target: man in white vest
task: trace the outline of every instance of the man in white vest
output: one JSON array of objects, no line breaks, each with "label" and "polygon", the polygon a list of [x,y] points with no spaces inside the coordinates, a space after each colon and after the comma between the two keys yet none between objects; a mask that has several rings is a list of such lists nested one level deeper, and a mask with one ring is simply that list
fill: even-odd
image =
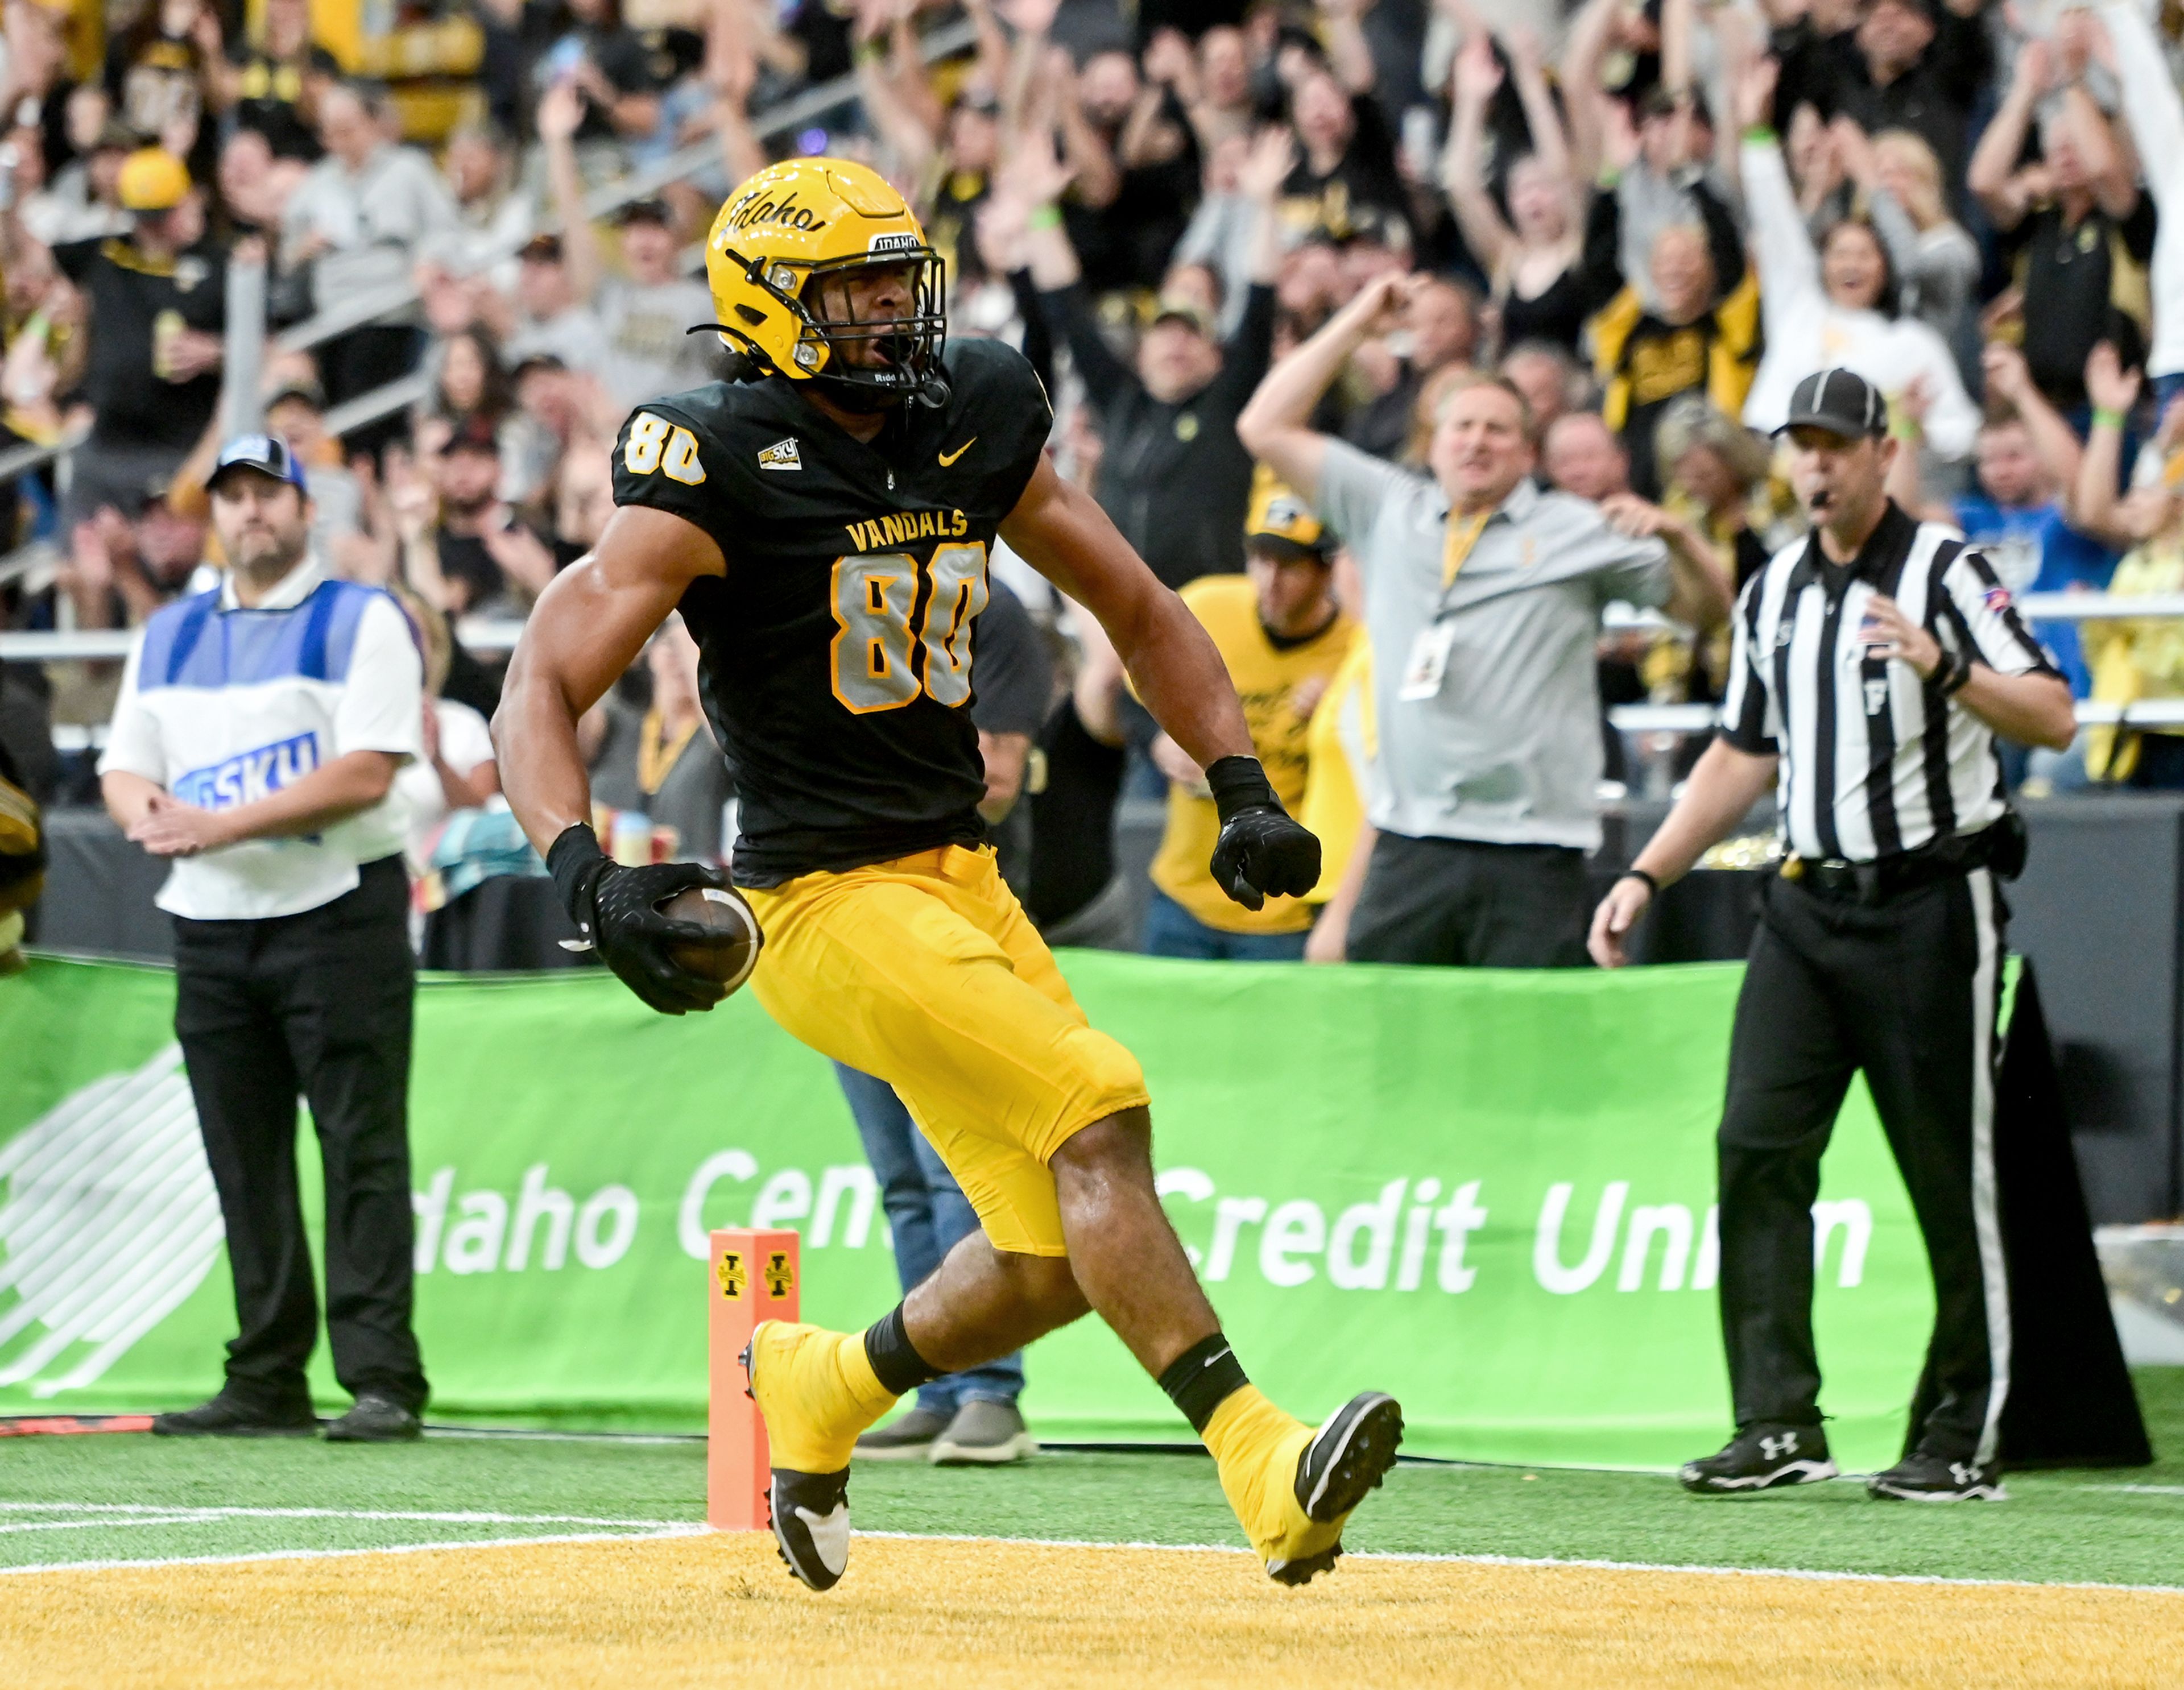
[{"label": "man in white vest", "polygon": [[413,1229],[406,1115],[414,988],[396,771],[421,751],[421,656],[405,615],[387,593],[330,578],[308,545],[312,510],[301,467],[284,440],[245,435],[224,448],[209,482],[213,519],[230,567],[218,588],[168,605],[147,623],[129,659],[101,771],[107,808],[134,842],[175,864],[157,902],[176,919],[176,1028],[225,1221],[239,1320],[221,1392],[201,1407],[156,1417],[153,1430],[167,1435],[309,1435],[317,1429],[304,1370],[317,1337],[316,1298],[298,1199],[295,1153],[298,1094],[308,1098],[326,1176],[326,1312],[337,1377],[356,1402],[326,1433],[337,1442],[415,1438],[427,1390],[411,1325]]}]

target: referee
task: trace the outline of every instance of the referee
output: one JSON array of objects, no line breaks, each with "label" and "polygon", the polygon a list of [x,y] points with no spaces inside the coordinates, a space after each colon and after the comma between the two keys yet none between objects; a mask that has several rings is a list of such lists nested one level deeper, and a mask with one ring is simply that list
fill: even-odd
[{"label": "referee", "polygon": [[1590,947],[1603,967],[1625,962],[1624,940],[1658,888],[1680,876],[1775,784],[1789,853],[1768,881],[1736,1016],[1719,1153],[1721,1311],[1737,1433],[1720,1452],[1681,1470],[1691,1492],[1736,1495],[1834,1476],[1818,1403],[1820,1385],[1811,1326],[1814,1202],[1821,1156],[1852,1074],[1863,1070],[1922,1228],[1936,1292],[1936,1321],[1925,1365],[1935,1406],[1908,1437],[1904,1459],[1867,1482],[1873,1497],[1941,1501],[1999,1498],[1997,1437],[2009,1381],[2010,1325],[1997,1205],[1992,1135],[1996,1023],[2006,908],[1995,885],[2022,867],[2025,836],[2003,792],[1994,737],[2064,748],[2075,727],[2068,687],[2025,629],[1988,563],[1948,526],[1914,521],[1887,498],[1884,481],[1897,452],[1881,396],[1859,375],[1835,368],[1797,387],[1786,421],[1793,485],[1814,531],[1774,556],[1740,596],[1722,725],[1672,813],[1596,912]]},{"label": "referee", "polygon": [[133,842],[175,864],[157,902],[176,918],[176,1029],[225,1223],[241,1331],[229,1345],[225,1387],[201,1407],[156,1417],[152,1430],[166,1435],[309,1435],[316,1426],[304,1374],[318,1327],[312,1269],[299,1210],[295,1151],[298,1093],[308,1098],[326,1176],[326,1300],[335,1375],[356,1403],[326,1434],[337,1442],[382,1442],[417,1437],[427,1387],[411,1328],[413,1222],[406,1120],[414,986],[400,802],[389,797],[398,768],[421,753],[421,660],[404,614],[387,593],[329,578],[309,548],[309,505],[301,468],[281,439],[246,435],[222,449],[209,482],[214,522],[231,567],[220,588],[170,605],[151,619],[130,657],[101,771],[107,807]]}]

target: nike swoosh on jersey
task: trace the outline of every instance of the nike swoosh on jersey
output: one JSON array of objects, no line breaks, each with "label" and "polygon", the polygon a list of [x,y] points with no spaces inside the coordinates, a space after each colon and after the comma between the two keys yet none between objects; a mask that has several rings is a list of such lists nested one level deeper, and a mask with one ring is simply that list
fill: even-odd
[{"label": "nike swoosh on jersey", "polygon": [[975,442],[978,437],[974,436],[952,453],[941,453],[938,454],[938,461],[942,467],[951,467]]}]

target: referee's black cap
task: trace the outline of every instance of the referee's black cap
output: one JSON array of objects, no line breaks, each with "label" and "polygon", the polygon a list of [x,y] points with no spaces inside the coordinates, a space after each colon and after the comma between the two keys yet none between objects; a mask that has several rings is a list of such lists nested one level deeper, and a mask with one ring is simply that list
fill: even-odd
[{"label": "referee's black cap", "polygon": [[1801,425],[1819,428],[1850,439],[1885,436],[1888,425],[1887,403],[1878,390],[1863,377],[1844,368],[1825,369],[1804,378],[1794,390],[1786,418],[1774,431],[1777,435]]}]

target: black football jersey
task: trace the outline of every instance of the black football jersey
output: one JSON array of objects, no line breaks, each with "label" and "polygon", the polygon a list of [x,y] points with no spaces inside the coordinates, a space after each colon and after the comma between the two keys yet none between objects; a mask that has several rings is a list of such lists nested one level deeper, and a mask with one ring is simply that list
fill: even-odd
[{"label": "black football jersey", "polygon": [[894,412],[872,443],[857,442],[779,376],[743,384],[718,383],[647,403],[632,413],[613,450],[615,501],[668,510],[706,531],[727,559],[726,578],[703,577],[688,587],[679,607],[700,650],[704,704],[737,778],[741,808],[733,877],[745,886],[772,886],[812,870],[839,870],[985,837],[976,808],[985,788],[972,719],[977,619],[988,601],[988,558],[999,524],[1017,504],[1035,468],[1052,422],[1048,397],[1028,361],[1002,342],[967,338],[947,346],[948,403]]}]

